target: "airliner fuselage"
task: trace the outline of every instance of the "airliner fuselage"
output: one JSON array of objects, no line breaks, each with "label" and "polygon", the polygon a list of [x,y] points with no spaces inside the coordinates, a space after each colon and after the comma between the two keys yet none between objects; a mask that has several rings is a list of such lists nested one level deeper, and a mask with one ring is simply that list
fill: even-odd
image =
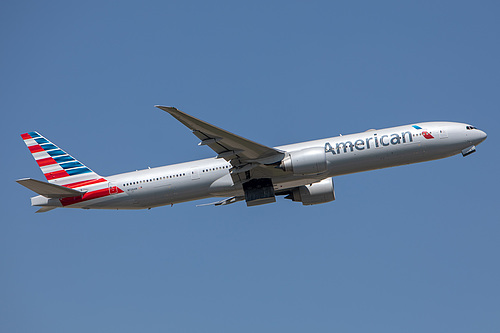
[{"label": "airliner fuselage", "polygon": [[[269,148],[230,133],[172,108],[161,107],[191,129],[202,140],[199,145],[207,145],[218,153],[218,157],[177,164],[103,177],[99,176],[66,153],[34,131],[22,135],[49,182],[48,183],[27,179],[17,181],[42,195],[32,198],[32,205],[42,207],[41,211],[62,207],[93,209],[143,209],[214,197],[229,197],[213,204],[222,205],[244,200],[251,206],[274,202],[276,195],[285,195],[289,199],[308,205],[332,201],[335,197],[332,177],[365,171],[444,158],[462,153],[465,157],[475,151],[475,146],[486,139],[485,133],[468,124],[449,122],[428,122],[388,128]],[[65,192],[65,188],[80,192],[60,193]],[[72,171],[82,169],[81,175]],[[73,163],[72,167],[65,164]]]}]

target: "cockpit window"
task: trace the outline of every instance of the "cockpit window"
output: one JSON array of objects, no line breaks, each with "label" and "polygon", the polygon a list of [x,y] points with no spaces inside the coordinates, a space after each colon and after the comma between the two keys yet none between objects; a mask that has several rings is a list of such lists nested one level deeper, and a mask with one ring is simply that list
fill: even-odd
[{"label": "cockpit window", "polygon": [[466,129],[469,130],[478,129],[476,127],[472,126],[466,126]]}]

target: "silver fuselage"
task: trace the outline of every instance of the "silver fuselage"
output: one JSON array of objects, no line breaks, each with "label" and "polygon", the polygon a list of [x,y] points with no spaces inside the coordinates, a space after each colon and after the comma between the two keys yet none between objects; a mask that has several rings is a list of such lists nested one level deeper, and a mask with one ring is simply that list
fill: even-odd
[{"label": "silver fuselage", "polygon": [[[467,124],[451,122],[428,122],[417,124],[422,129],[417,129],[410,125],[381,129],[276,147],[280,151],[291,152],[312,147],[324,147],[327,160],[327,171],[314,175],[297,175],[277,168],[273,169],[272,181],[276,191],[284,190],[311,183],[330,177],[444,158],[458,154],[468,147],[481,143],[486,137],[485,133],[477,129],[469,130]],[[231,174],[231,165],[223,159],[210,158],[195,161],[131,172],[106,177],[111,195],[70,205],[67,207],[76,208],[109,209],[142,209],[213,197],[239,196],[243,195],[242,183],[235,183]],[[433,138],[427,138],[421,133],[425,130]],[[94,189],[89,187],[89,192]]]}]

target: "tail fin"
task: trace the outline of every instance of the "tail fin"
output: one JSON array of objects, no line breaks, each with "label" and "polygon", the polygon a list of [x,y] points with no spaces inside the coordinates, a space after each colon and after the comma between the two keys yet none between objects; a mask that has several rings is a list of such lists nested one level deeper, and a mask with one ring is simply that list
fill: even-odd
[{"label": "tail fin", "polygon": [[41,135],[36,132],[30,132],[21,135],[25,143],[48,181],[58,185],[64,185],[68,187],[75,187],[70,185],[82,184],[94,181],[105,180],[86,166],[77,160]]}]

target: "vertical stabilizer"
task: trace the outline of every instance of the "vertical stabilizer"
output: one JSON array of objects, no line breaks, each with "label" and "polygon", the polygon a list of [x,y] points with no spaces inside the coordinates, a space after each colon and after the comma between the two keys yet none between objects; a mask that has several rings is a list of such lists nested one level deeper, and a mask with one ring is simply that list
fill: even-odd
[{"label": "vertical stabilizer", "polygon": [[55,184],[70,187],[77,187],[96,182],[105,182],[105,180],[86,166],[48,140],[37,132],[30,132],[21,135],[25,143],[48,181]]}]

